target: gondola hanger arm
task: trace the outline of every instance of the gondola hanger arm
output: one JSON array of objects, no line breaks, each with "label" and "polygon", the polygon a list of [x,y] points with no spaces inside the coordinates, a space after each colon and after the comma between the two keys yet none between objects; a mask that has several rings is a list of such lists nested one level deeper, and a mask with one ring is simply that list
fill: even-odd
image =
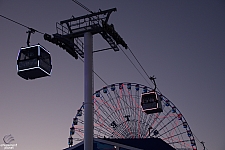
[{"label": "gondola hanger arm", "polygon": [[155,80],[156,78],[154,75],[149,78],[153,83],[155,87],[154,87],[153,91],[155,91],[157,87]]},{"label": "gondola hanger arm", "polygon": [[30,29],[25,33],[28,33],[27,44],[28,48],[30,45],[30,41],[31,33],[34,34],[36,30],[32,28],[28,28]]}]

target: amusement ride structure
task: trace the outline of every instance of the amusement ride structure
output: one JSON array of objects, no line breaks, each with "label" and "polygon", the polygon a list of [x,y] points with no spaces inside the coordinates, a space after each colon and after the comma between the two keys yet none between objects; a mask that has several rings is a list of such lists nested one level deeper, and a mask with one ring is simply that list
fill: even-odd
[{"label": "amusement ride structure", "polygon": [[[94,108],[94,138],[116,138],[120,139],[141,138],[160,138],[171,146],[177,149],[181,149],[196,150],[197,147],[194,136],[184,116],[181,112],[168,98],[163,95],[158,91],[141,84],[133,83],[117,83],[106,86],[98,90],[93,94]],[[84,105],[81,105],[73,119],[72,128],[71,126],[70,131],[69,146],[73,145],[73,141],[82,141],[84,136]],[[142,103],[148,104],[144,108]]]}]

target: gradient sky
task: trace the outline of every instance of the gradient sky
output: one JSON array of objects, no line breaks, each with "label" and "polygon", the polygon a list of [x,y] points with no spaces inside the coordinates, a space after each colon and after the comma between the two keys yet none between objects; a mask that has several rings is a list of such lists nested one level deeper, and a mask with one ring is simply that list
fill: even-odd
[{"label": "gradient sky", "polygon": [[[225,99],[225,65],[225,0],[160,0],[141,0],[110,0],[81,0],[83,4],[93,11],[103,10],[116,7],[118,12],[112,12],[109,22],[114,24],[115,28],[123,38],[143,66],[149,76],[156,75],[158,87],[163,94],[175,104],[178,109],[182,112],[193,132],[200,141],[204,141],[208,150],[225,150],[225,143]],[[31,36],[31,44],[39,43],[51,52],[53,68],[52,76],[31,81],[27,81],[19,77],[16,70],[16,59],[20,47],[26,46],[27,34],[27,29],[0,17],[0,139],[11,133],[18,145],[15,149],[20,150],[30,149],[35,150],[51,149],[60,150],[67,147],[67,139],[69,135],[69,128],[76,111],[81,105],[83,101],[84,67],[80,60],[75,60],[68,54],[58,47],[44,40],[42,34],[36,33]],[[57,1],[53,0],[0,0],[0,14],[42,32],[52,34],[56,33],[55,23],[70,18],[72,15],[76,17],[89,13],[70,0]],[[121,51],[116,52],[112,50],[94,54],[94,70],[109,84],[121,82],[135,82],[149,86]],[[107,43],[98,35],[94,35],[94,50],[108,47]],[[94,92],[106,85],[95,76]]]}]

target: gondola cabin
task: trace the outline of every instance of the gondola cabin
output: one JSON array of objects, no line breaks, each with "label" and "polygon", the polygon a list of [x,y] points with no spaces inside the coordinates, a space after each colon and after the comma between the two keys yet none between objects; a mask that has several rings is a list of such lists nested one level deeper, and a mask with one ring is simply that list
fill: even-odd
[{"label": "gondola cabin", "polygon": [[37,44],[37,45],[21,48],[18,55],[17,62],[17,67],[18,75],[26,80],[31,79],[42,78],[40,77],[50,76],[52,70],[51,59],[50,53],[43,47],[41,45]]},{"label": "gondola cabin", "polygon": [[141,96],[141,101],[142,111],[146,113],[147,114],[149,114],[161,112],[164,110],[162,110],[161,97],[154,91],[152,91],[148,93],[143,93]]}]

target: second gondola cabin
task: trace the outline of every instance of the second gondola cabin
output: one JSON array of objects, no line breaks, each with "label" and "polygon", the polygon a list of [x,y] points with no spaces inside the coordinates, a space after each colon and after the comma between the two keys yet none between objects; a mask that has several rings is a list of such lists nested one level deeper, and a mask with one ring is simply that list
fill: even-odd
[{"label": "second gondola cabin", "polygon": [[158,113],[164,111],[162,110],[161,97],[156,93],[158,92],[152,91],[150,92],[141,94],[141,101],[142,111],[146,113],[147,114]]},{"label": "second gondola cabin", "polygon": [[34,79],[49,76],[51,75],[52,67],[51,62],[51,58],[50,54],[45,48],[38,44],[36,45],[31,46],[27,47],[22,47],[19,52],[17,60],[17,72],[19,76],[27,80],[30,79]]}]

